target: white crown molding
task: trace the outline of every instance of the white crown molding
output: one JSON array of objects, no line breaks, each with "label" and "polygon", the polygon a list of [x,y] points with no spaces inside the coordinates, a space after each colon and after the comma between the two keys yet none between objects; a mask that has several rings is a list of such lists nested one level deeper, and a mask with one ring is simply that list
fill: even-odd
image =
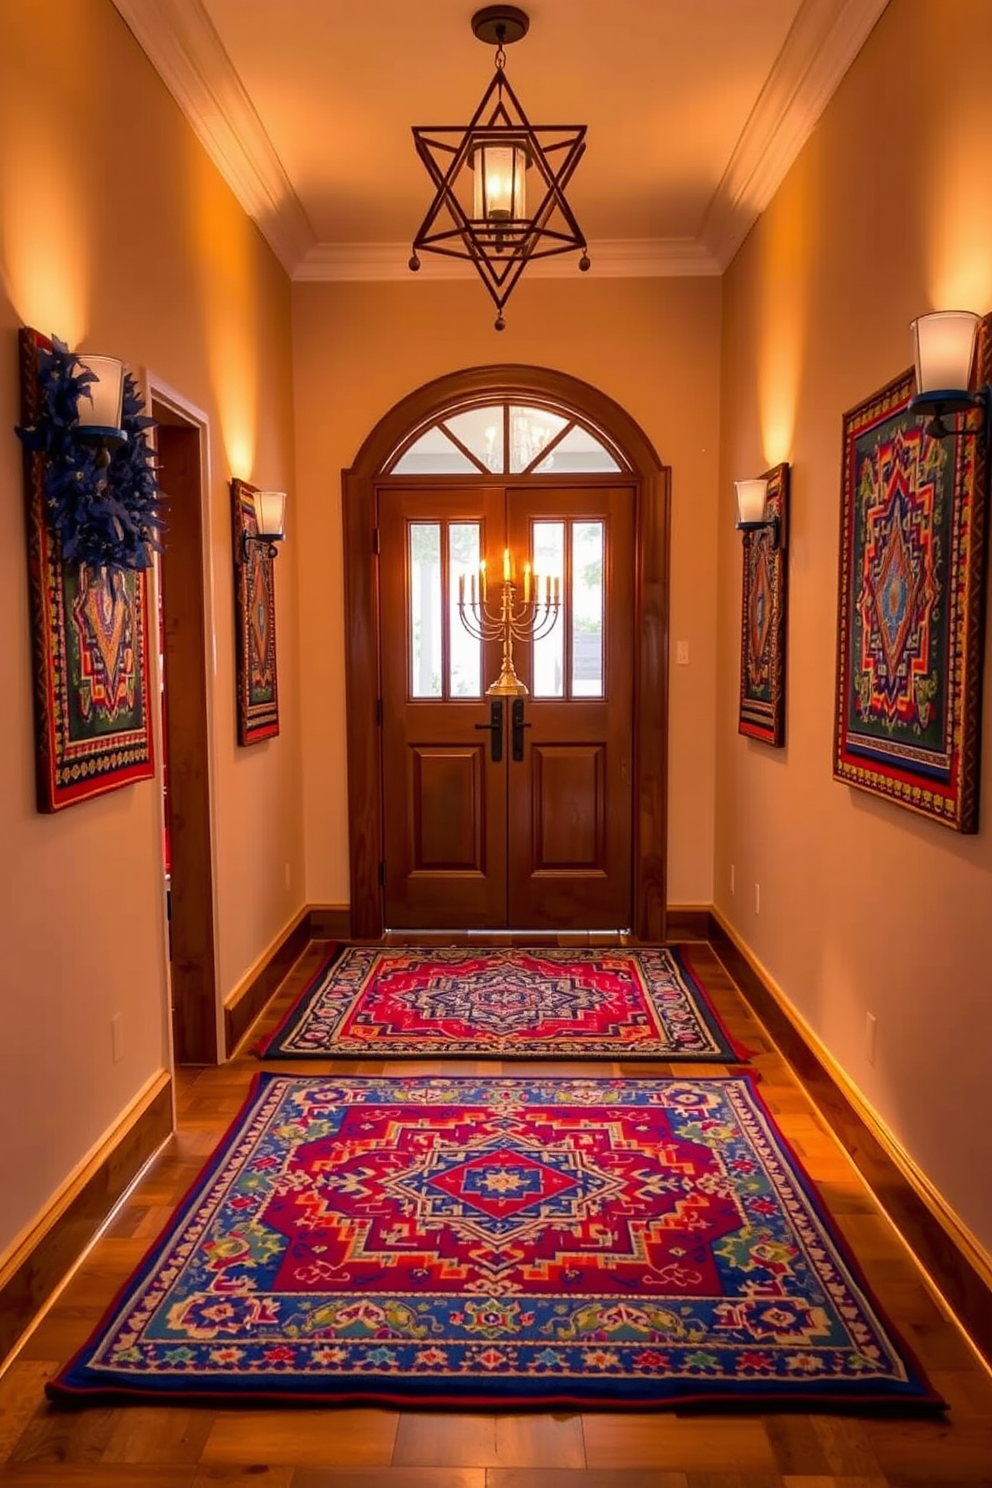
[{"label": "white crown molding", "polygon": [[824,109],[885,8],[889,0],[804,0],[778,57],[757,100],[707,212],[700,238],[723,270],[727,267],[754,222],[769,202],[807,140]]},{"label": "white crown molding", "polygon": [[[587,249],[592,263],[587,276],[579,272],[575,254],[564,254],[531,261],[526,267],[527,278],[644,277],[681,277],[719,274],[722,268],[706,247],[694,238],[590,241]],[[317,244],[299,265],[292,276],[295,281],[310,282],[451,280],[474,279],[476,271],[469,261],[423,253],[419,272],[409,270],[411,247],[408,243]]]},{"label": "white crown molding", "polygon": [[[364,281],[409,279],[409,244],[321,244],[203,5],[202,0],[112,0],[247,214],[253,219],[291,277],[303,281]],[[889,0],[803,0],[780,54],[758,98],[706,214],[700,238],[607,240],[589,245],[596,277],[694,276],[722,273],[785,175]],[[469,263],[424,254],[420,278],[470,278],[474,271]],[[574,257],[563,255],[527,265],[528,277],[564,277],[576,271]]]},{"label": "white crown molding", "polygon": [[249,217],[254,220],[289,275],[317,241],[308,218],[203,5],[200,0],[113,0],[115,7],[175,99],[192,128]]}]

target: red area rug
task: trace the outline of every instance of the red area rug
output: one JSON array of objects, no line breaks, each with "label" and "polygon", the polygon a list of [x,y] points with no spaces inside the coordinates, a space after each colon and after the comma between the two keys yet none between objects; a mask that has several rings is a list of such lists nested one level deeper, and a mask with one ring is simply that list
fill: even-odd
[{"label": "red area rug", "polygon": [[810,1183],[777,1130],[749,1078],[641,1080],[290,1077],[266,1072],[165,1233],[80,1353],[47,1388],[57,1401],[367,1402],[448,1407],[770,1407],[933,1410],[944,1407],[884,1318]]},{"label": "red area rug", "polygon": [[274,1032],[254,1049],[264,1058],[386,1057],[462,1055],[500,1057],[583,1058],[744,1061],[747,1053],[731,1040],[682,952],[672,949],[451,948],[419,950],[360,946],[346,948],[314,977]]}]

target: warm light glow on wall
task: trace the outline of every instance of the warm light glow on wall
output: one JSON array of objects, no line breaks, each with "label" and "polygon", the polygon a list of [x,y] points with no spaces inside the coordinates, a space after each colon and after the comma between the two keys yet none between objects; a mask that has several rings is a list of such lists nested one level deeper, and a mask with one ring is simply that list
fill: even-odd
[{"label": "warm light glow on wall", "polygon": [[200,279],[212,387],[218,411],[221,435],[231,475],[249,482],[252,478],[257,444],[257,414],[260,390],[257,357],[258,288],[252,273],[251,228],[234,202],[218,184],[211,168],[205,164],[192,184],[197,245],[196,261]]},{"label": "warm light glow on wall", "polygon": [[764,459],[768,467],[791,460],[807,328],[806,286],[809,278],[809,209],[800,182],[795,190],[785,196],[761,226],[764,233],[760,304],[760,344],[758,356],[759,411]]},{"label": "warm light glow on wall", "polygon": [[[56,334],[74,350],[86,336],[90,315],[88,246],[91,236],[87,229],[91,216],[80,199],[80,183],[66,158],[67,141],[45,137],[43,108],[38,110],[39,119],[31,119],[29,147],[5,150],[0,166],[0,269],[7,294],[21,321],[46,335]],[[12,121],[0,117],[0,128],[10,140],[15,130],[27,128],[26,120]]]},{"label": "warm light glow on wall", "polygon": [[984,108],[969,111],[966,98],[945,102],[958,117],[942,122],[942,137],[947,139],[947,148],[934,152],[929,166],[921,166],[928,202],[920,223],[927,258],[929,294],[932,304],[923,308],[962,306],[984,313],[992,304],[992,199],[983,184],[987,181],[989,152],[992,146],[989,129],[976,127],[976,120],[982,118]]}]

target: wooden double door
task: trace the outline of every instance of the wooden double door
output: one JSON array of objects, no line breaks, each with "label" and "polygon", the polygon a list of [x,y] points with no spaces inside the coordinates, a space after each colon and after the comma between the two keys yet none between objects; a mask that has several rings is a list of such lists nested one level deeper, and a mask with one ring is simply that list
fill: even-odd
[{"label": "wooden double door", "polygon": [[[378,502],[384,922],[389,929],[626,929],[632,920],[635,487],[587,479],[572,485],[537,483],[379,487]],[[479,624],[485,560],[487,612],[499,615],[507,554],[518,610],[528,586],[544,636],[513,640],[513,659],[526,696],[494,698],[486,690],[500,673],[503,645],[499,635],[477,640],[466,629],[458,605],[470,610],[474,581]]]}]

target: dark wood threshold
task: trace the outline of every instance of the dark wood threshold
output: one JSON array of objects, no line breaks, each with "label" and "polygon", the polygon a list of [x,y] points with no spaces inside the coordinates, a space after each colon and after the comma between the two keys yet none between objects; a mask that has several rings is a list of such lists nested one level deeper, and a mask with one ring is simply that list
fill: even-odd
[{"label": "dark wood threshold", "polygon": [[137,1108],[128,1113],[100,1151],[52,1203],[48,1212],[12,1259],[0,1280],[0,1365],[5,1360],[90,1243],[136,1175],[173,1132],[171,1073],[164,1070]]},{"label": "dark wood threshold", "polygon": [[878,1201],[947,1302],[984,1361],[992,1368],[992,1292],[984,1275],[878,1139],[832,1073],[806,1041],[782,1007],[779,1000],[717,920],[711,914],[710,943],[754,1011],[870,1187]]}]

